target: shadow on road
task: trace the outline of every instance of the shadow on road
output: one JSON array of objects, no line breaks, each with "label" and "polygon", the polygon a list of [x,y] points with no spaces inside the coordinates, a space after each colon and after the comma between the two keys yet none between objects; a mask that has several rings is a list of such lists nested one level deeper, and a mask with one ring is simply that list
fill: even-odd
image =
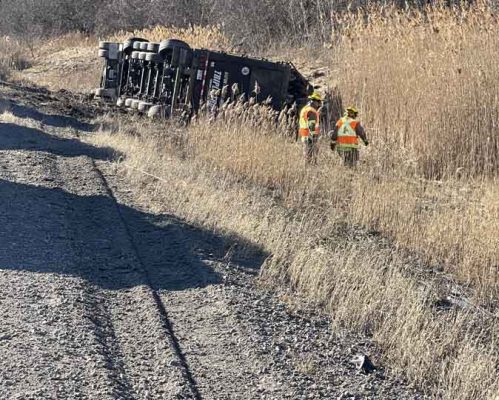
[{"label": "shadow on road", "polygon": [[24,106],[12,101],[11,101],[8,110],[14,115],[20,118],[29,118],[43,123],[43,124],[58,128],[70,128],[77,129],[80,131],[90,132],[94,130],[94,125],[84,122],[72,117],[60,115],[43,113],[36,109]]},{"label": "shadow on road", "polygon": [[110,148],[99,148],[85,144],[76,139],[63,138],[49,134],[37,129],[22,126],[11,123],[0,123],[0,150],[24,150],[48,152],[59,156],[70,157],[87,156],[94,159],[103,160],[109,160],[117,156],[116,151]]},{"label": "shadow on road", "polygon": [[[254,246],[235,236],[227,237],[186,224],[172,216],[148,214],[123,205],[117,205],[109,196],[77,196],[60,189],[21,184],[0,179],[0,269],[72,275],[79,276],[100,287],[115,290],[149,283],[156,289],[181,290],[220,283],[222,278],[210,266],[209,259],[221,259],[227,249],[231,248],[233,263],[241,262],[256,272],[266,256],[258,246]],[[150,275],[150,282],[145,279],[143,269]],[[123,224],[120,214],[127,224]]]},{"label": "shadow on road", "polygon": [[[22,177],[24,184],[16,181],[3,172],[0,158],[0,269],[62,274],[81,277],[98,286],[110,289],[128,288],[149,283],[157,289],[176,290],[204,286],[221,282],[222,278],[213,270],[211,260],[226,259],[229,252],[231,262],[247,271],[256,273],[267,256],[260,248],[235,235],[224,236],[189,225],[169,215],[153,215],[118,203],[107,194],[85,196],[80,193],[105,193],[100,180],[79,182],[81,166],[91,168],[89,163],[66,163],[73,171],[69,171],[67,177],[53,177],[63,180],[69,188],[55,187],[54,180],[32,176],[28,168],[28,177]],[[48,152],[63,157],[87,156],[94,159],[109,160],[114,153],[113,149],[100,149],[73,139],[60,138],[37,129],[19,126],[11,123],[0,123],[0,150],[24,150]],[[0,157],[7,157],[7,153],[0,153]],[[39,162],[31,160],[22,163]]]}]

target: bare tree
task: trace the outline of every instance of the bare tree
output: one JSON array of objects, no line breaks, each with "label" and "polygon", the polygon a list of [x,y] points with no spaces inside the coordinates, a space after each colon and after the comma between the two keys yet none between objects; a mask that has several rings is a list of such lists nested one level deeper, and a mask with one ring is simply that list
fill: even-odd
[{"label": "bare tree", "polygon": [[[329,40],[333,29],[334,14],[347,8],[354,8],[377,2],[374,0],[186,0],[0,0],[0,33],[28,38],[48,36],[71,31],[81,31],[91,33],[106,34],[120,30],[132,30],[158,25],[185,27],[192,24],[209,25],[219,25],[234,42],[244,48],[253,49],[257,46],[268,46],[269,42],[314,40]],[[432,0],[378,0],[378,3],[420,7]],[[449,4],[463,0],[448,0]]]}]

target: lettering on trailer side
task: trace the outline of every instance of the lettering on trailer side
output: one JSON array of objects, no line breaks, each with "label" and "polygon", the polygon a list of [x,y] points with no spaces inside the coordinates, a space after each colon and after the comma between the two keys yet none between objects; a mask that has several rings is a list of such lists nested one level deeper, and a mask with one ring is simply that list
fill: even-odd
[{"label": "lettering on trailer side", "polygon": [[222,80],[222,71],[215,71],[212,83],[212,85],[211,89],[219,89],[221,88]]},{"label": "lettering on trailer side", "polygon": [[216,70],[215,69],[213,78],[210,85],[210,98],[208,103],[209,107],[209,109],[212,109],[218,105],[218,101],[219,97],[218,95],[214,95],[213,92],[218,90],[222,88],[222,75],[223,77],[222,71],[218,71]]}]

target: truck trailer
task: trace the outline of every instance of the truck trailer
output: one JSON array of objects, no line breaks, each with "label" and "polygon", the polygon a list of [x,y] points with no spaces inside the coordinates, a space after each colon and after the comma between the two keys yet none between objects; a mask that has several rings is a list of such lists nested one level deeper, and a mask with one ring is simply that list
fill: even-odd
[{"label": "truck trailer", "polygon": [[103,58],[104,62],[100,85],[96,92],[96,96],[113,101],[120,107],[135,109],[152,117],[159,116],[167,118],[177,115],[189,118],[203,109],[216,113],[217,108],[225,102],[238,101],[251,101],[255,103],[264,103],[277,111],[296,105],[304,104],[308,95],[313,91],[313,87],[290,62],[278,62],[229,54],[224,52],[205,49],[193,49],[187,43],[177,39],[169,39],[156,43],[139,38],[131,38],[123,43],[109,42],[99,42],[99,56]]}]

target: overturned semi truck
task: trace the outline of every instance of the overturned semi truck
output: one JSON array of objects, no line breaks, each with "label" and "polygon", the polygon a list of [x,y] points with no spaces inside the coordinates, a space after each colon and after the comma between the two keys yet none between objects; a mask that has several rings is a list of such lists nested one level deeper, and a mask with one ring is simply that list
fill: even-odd
[{"label": "overturned semi truck", "polygon": [[123,43],[99,42],[99,56],[103,58],[104,62],[100,85],[96,92],[96,96],[116,102],[119,107],[135,109],[152,117],[159,116],[168,118],[176,115],[189,118],[195,114],[203,107],[213,110],[226,101],[249,100],[259,103],[265,103],[277,111],[294,104],[302,104],[313,90],[312,86],[297,70],[291,63],[278,62],[233,55],[222,52],[205,49],[193,49],[185,42],[175,39],[168,39],[156,44],[140,38],[131,38]]}]

